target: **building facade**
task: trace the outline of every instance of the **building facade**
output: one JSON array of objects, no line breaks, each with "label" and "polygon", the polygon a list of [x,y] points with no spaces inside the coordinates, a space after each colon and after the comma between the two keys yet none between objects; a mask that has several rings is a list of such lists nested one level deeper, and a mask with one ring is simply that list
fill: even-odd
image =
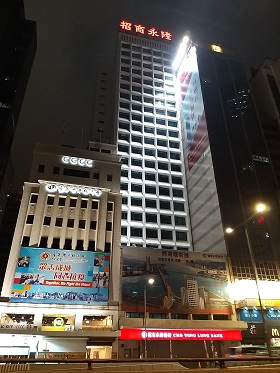
[{"label": "building facade", "polygon": [[[120,159],[116,154],[106,154],[67,147],[36,144],[29,181],[24,184],[22,199],[2,290],[1,317],[1,333],[10,334],[6,339],[11,339],[11,335],[16,335],[18,348],[14,355],[41,357],[73,357],[110,358],[117,352],[118,322],[118,309],[120,298],[120,235],[121,197],[119,190],[120,170],[121,166]],[[0,347],[0,356],[12,354],[6,352],[4,345]]]},{"label": "building facade", "polygon": [[189,229],[189,221],[182,148],[181,134],[174,82],[174,76],[171,64],[173,56],[172,45],[169,40],[156,40],[129,31],[119,33],[118,55],[116,124],[118,152],[122,157],[121,186],[122,199],[122,245],[144,247],[171,248],[183,250],[191,250],[191,237]]}]

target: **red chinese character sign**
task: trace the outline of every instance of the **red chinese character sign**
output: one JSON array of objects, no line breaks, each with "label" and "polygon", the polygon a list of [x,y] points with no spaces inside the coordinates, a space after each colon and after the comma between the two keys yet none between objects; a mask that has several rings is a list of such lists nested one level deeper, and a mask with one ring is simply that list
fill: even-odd
[{"label": "red chinese character sign", "polygon": [[47,303],[64,304],[78,304],[107,305],[108,299],[109,267],[110,257],[107,253],[52,249],[46,249],[22,247],[20,253],[16,270],[10,301],[15,302]]},{"label": "red chinese character sign", "polygon": [[172,39],[172,34],[168,31],[163,30],[159,30],[153,27],[147,28],[147,27],[140,24],[134,24],[130,22],[123,20],[122,20],[119,25],[122,30],[137,33],[135,34],[147,35],[152,37],[171,41]]},{"label": "red chinese character sign", "polygon": [[122,328],[121,331],[120,339],[123,340],[188,340],[242,340],[241,331],[239,330],[225,330],[203,329],[157,329],[131,328]]}]

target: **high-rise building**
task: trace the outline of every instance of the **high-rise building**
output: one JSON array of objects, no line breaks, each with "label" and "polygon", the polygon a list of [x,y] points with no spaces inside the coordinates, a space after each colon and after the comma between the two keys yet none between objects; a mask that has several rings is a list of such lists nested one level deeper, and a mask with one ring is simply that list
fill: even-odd
[{"label": "high-rise building", "polygon": [[0,102],[0,121],[1,125],[0,132],[0,225],[2,220],[8,192],[12,181],[13,173],[13,169],[10,157],[10,151],[19,116],[26,88],[36,49],[36,26],[35,22],[25,20],[23,0],[2,0],[0,4]]},{"label": "high-rise building", "polygon": [[279,147],[280,139],[280,88],[279,90],[280,82],[280,60],[274,60],[266,59],[260,68],[253,76],[251,80],[252,91],[256,102],[261,121],[263,131],[268,148],[270,157],[278,183],[278,187],[280,184],[280,151]]},{"label": "high-rise building", "polygon": [[[260,279],[279,280],[279,269],[276,256],[279,251],[279,236],[277,230],[279,223],[279,207],[277,199],[277,185],[248,83],[244,66],[230,55],[225,55],[218,45],[207,48],[197,47],[185,38],[181,47],[182,55],[177,61],[177,79],[181,95],[180,100],[181,120],[186,167],[186,176],[194,251],[202,251],[227,252],[231,260],[233,276],[239,279],[255,278],[248,242],[249,237],[252,254],[255,258],[257,272]],[[254,215],[255,207],[258,202],[265,202],[270,211],[261,216]],[[225,228],[229,226],[235,228],[234,235],[225,236]]]},{"label": "high-rise building", "polygon": [[[117,91],[117,132],[118,154],[122,156],[121,185],[121,191],[123,196],[122,205],[121,244],[129,246],[137,246],[191,250],[191,236],[188,228],[189,224],[187,197],[185,187],[185,177],[182,142],[172,66],[173,54],[169,33],[157,33],[152,27],[147,37],[140,32],[133,33],[129,28],[130,23],[121,22],[121,28],[129,31],[119,33],[119,51]],[[153,38],[156,34],[160,37]]]},{"label": "high-rise building", "polygon": [[[24,183],[23,193],[1,295],[0,311],[1,315],[1,331],[4,342],[0,344],[0,355],[16,355],[34,357],[73,357],[110,358],[117,349],[119,296],[120,298],[120,231],[121,209],[120,180],[121,158],[115,154],[107,154],[68,147],[36,144],[29,181]],[[13,339],[6,335],[6,329],[12,330],[17,339],[18,349],[5,353],[5,346],[9,346]],[[17,333],[17,328],[26,330],[24,338]],[[59,332],[57,336],[49,338],[48,332]]]}]

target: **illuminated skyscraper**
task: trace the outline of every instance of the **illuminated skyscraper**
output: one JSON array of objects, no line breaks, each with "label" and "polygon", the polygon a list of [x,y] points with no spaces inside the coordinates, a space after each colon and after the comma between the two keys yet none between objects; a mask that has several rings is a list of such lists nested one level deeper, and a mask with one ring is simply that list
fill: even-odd
[{"label": "illuminated skyscraper", "polygon": [[127,31],[119,33],[119,52],[117,88],[117,134],[118,152],[122,157],[121,184],[121,191],[123,196],[122,207],[122,236],[121,241],[123,245],[149,246],[161,248],[190,249],[191,241],[188,226],[188,211],[182,148],[181,135],[172,66],[172,61],[174,57],[169,33],[144,27],[140,33],[139,25],[134,25],[130,23],[121,23],[121,28]]}]

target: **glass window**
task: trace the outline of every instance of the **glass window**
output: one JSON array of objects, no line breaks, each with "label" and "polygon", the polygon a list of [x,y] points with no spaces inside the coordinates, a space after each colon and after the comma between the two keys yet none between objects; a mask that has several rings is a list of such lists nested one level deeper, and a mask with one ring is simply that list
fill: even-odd
[{"label": "glass window", "polygon": [[144,102],[149,104],[153,104],[153,98],[148,97],[144,97]]},{"label": "glass window", "polygon": [[120,75],[121,80],[128,81],[130,81],[130,77],[127,75],[122,74],[121,77]]},{"label": "glass window", "polygon": [[161,238],[163,239],[167,239],[172,240],[173,238],[172,231],[168,230],[161,230]]},{"label": "glass window", "polygon": [[154,134],[155,130],[154,127],[152,127],[144,126],[144,131],[145,133],[149,133]]},{"label": "glass window", "polygon": [[182,184],[182,178],[177,176],[172,176],[172,183],[175,184]]},{"label": "glass window", "polygon": [[132,72],[132,73],[137,75],[141,75],[141,70],[137,69],[134,69],[133,67]]},{"label": "glass window", "polygon": [[129,120],[130,118],[130,114],[128,113],[120,112],[119,115],[119,117],[125,119]]},{"label": "glass window", "polygon": [[137,221],[141,221],[143,220],[142,215],[142,213],[131,212],[131,220]]},{"label": "glass window", "polygon": [[128,170],[121,170],[121,177],[128,177]]},{"label": "glass window", "polygon": [[145,173],[145,178],[146,180],[155,181],[155,174],[151,173]]},{"label": "glass window", "polygon": [[141,67],[141,62],[140,61],[136,61],[132,60],[132,66]]},{"label": "glass window", "polygon": [[157,131],[157,135],[164,136],[166,136],[166,130],[165,129],[157,128],[156,133]]},{"label": "glass window", "polygon": [[129,90],[130,88],[131,87],[127,84],[121,83],[120,86],[121,89]]},{"label": "glass window", "polygon": [[132,146],[131,151],[132,153],[142,155],[142,148]]},{"label": "glass window", "polygon": [[142,100],[141,96],[133,95],[132,96],[132,100],[140,102],[142,102]]},{"label": "glass window", "polygon": [[155,156],[155,151],[156,150],[152,149],[145,148],[145,155],[151,156]]},{"label": "glass window", "polygon": [[119,140],[121,140],[129,142],[129,134],[127,134],[119,132],[118,136]]},{"label": "glass window", "polygon": [[186,225],[186,221],[185,217],[177,216],[175,214],[175,225],[180,225],[184,226]]},{"label": "glass window", "polygon": [[156,200],[146,199],[145,200],[145,204],[147,208],[156,208]]},{"label": "glass window", "polygon": [[131,198],[131,205],[136,206],[142,206],[142,199],[138,198]]},{"label": "glass window", "polygon": [[173,137],[178,138],[179,137],[179,133],[176,131],[171,131],[169,130],[168,132],[170,137]]},{"label": "glass window", "polygon": [[135,166],[142,167],[142,159],[132,159],[131,162],[132,165]]},{"label": "glass window", "polygon": [[129,151],[129,147],[124,145],[119,144],[118,146],[118,150],[121,152],[123,152],[128,153]]},{"label": "glass window", "polygon": [[146,213],[146,222],[157,223],[157,215],[153,214]]},{"label": "glass window", "polygon": [[160,215],[160,220],[161,224],[171,224],[171,216],[167,215]]},{"label": "glass window", "polygon": [[120,185],[120,189],[123,191],[127,191],[128,189],[128,184],[126,183],[121,183]]},{"label": "glass window", "polygon": [[142,92],[142,88],[138,86],[134,86],[133,84],[132,89],[132,91],[135,92],[141,93]]},{"label": "glass window", "polygon": [[164,86],[165,85],[161,82],[155,82],[155,84],[154,84],[156,88],[163,88]]},{"label": "glass window", "polygon": [[167,170],[168,170],[168,163],[160,162],[158,162],[158,169]]},{"label": "glass window", "polygon": [[173,127],[177,127],[177,122],[176,121],[168,120],[168,126]]},{"label": "glass window", "polygon": [[159,188],[159,195],[170,196],[170,190],[168,188],[160,187]]},{"label": "glass window", "polygon": [[170,210],[170,202],[168,201],[162,201],[161,199],[160,204],[160,208],[162,209],[166,209]]},{"label": "glass window", "polygon": [[157,156],[163,158],[167,158],[168,157],[168,153],[165,151],[158,150],[157,152]]},{"label": "glass window", "polygon": [[174,148],[179,149],[179,142],[169,141],[169,144],[170,148]]},{"label": "glass window", "polygon": [[144,139],[144,143],[147,144],[154,145],[154,138],[146,137]]},{"label": "glass window", "polygon": [[130,68],[129,67],[121,66],[121,71],[125,72],[130,73]]},{"label": "glass window", "polygon": [[176,197],[183,197],[183,190],[179,189],[173,189],[173,196]]},{"label": "glass window", "polygon": [[139,111],[141,112],[142,110],[142,106],[140,105],[132,104],[132,110]]},{"label": "glass window", "polygon": [[184,205],[183,203],[175,202],[174,203],[174,210],[177,211],[184,211]]},{"label": "glass window", "polygon": [[153,186],[146,185],[145,188],[145,192],[149,194],[156,194],[156,188],[157,187]]},{"label": "glass window", "polygon": [[177,164],[172,164],[171,162],[171,171],[180,172],[181,172],[181,166]]},{"label": "glass window", "polygon": [[131,236],[138,237],[143,237],[143,233],[142,228],[136,228],[132,227],[130,228]]},{"label": "glass window", "polygon": [[153,81],[152,80],[144,79],[143,82],[143,84],[151,86],[153,86]]},{"label": "glass window", "polygon": [[156,118],[156,124],[161,125],[165,125],[165,119],[157,118]]},{"label": "glass window", "polygon": [[131,177],[137,179],[142,179],[142,172],[132,171],[131,172]]},{"label": "glass window", "polygon": [[157,140],[157,145],[160,146],[166,147],[167,145],[167,141],[166,140],[158,139]]},{"label": "glass window", "polygon": [[176,160],[180,160],[180,153],[178,153],[170,152],[170,158]]},{"label": "glass window", "polygon": [[146,237],[149,238],[156,238],[157,240],[158,236],[158,230],[154,229],[146,228]]},{"label": "glass window", "polygon": [[168,175],[158,174],[158,178],[159,182],[169,183],[169,179]]},{"label": "glass window", "polygon": [[155,168],[155,162],[153,161],[145,160],[145,167],[150,168]]},{"label": "glass window", "polygon": [[119,128],[121,129],[128,130],[129,132],[129,127],[130,129],[129,124],[130,123],[119,122]]},{"label": "glass window", "polygon": [[144,112],[152,113],[153,115],[153,107],[150,107],[144,106]]},{"label": "glass window", "polygon": [[142,126],[140,125],[132,124],[132,131],[134,131],[142,133]]},{"label": "glass window", "polygon": [[187,232],[184,232],[176,231],[176,240],[179,241],[188,241]]},{"label": "glass window", "polygon": [[121,227],[121,235],[127,235],[127,227]]},{"label": "glass window", "polygon": [[135,192],[139,192],[142,193],[142,186],[141,184],[137,184],[133,183],[132,185],[131,183],[131,191]]},{"label": "glass window", "polygon": [[139,121],[141,122],[142,118],[142,116],[137,114],[132,114],[132,120]]},{"label": "glass window", "polygon": [[132,142],[142,143],[142,137],[136,136],[137,135],[133,135],[131,136]]}]

